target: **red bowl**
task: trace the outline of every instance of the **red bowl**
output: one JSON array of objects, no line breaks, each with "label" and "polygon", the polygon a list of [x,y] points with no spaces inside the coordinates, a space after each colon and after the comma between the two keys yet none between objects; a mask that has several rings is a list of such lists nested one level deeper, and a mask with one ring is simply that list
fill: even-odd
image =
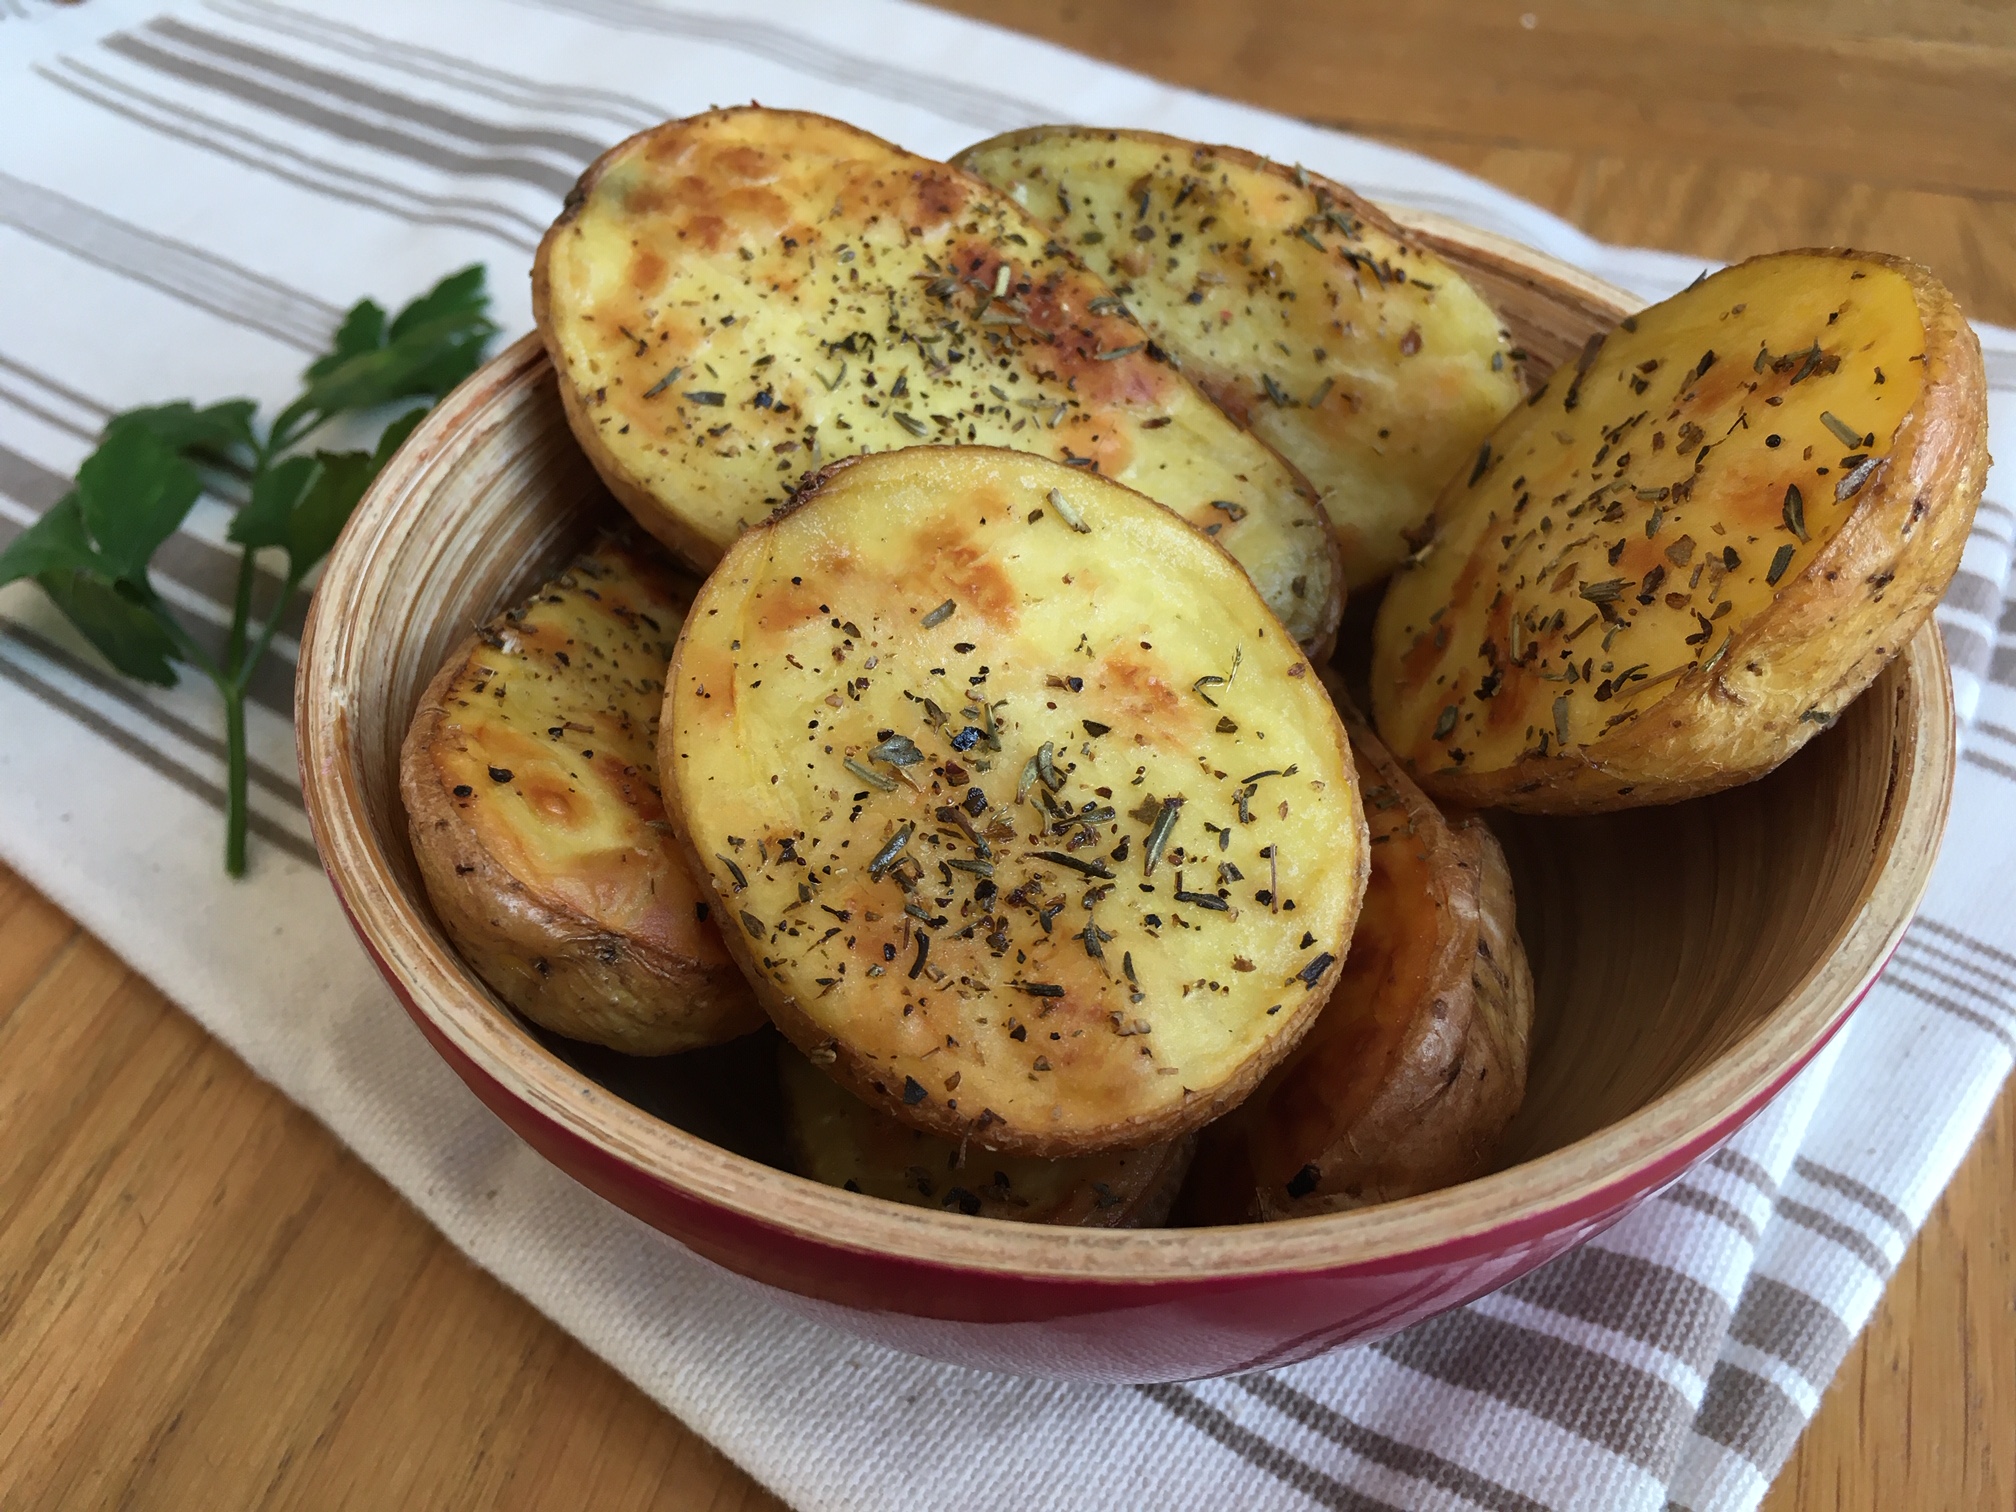
[{"label": "red bowl", "polygon": [[[1948,680],[1938,635],[1928,626],[1833,729],[1763,782],[1683,806],[1573,819],[1493,818],[1513,869],[1537,997],[1529,1094],[1494,1173],[1441,1192],[1358,1211],[1265,1225],[1136,1231],[1053,1229],[916,1209],[818,1185],[764,1163],[764,1130],[722,1108],[710,1064],[628,1063],[544,1036],[502,1006],[458,957],[433,918],[408,846],[397,781],[398,747],[423,686],[470,625],[524,594],[561,564],[613,506],[568,432],[543,350],[527,337],[486,366],[427,419],[366,497],[326,565],[302,647],[296,710],[306,799],[325,866],[361,939],[428,1040],[494,1112],[553,1163],[604,1197],[797,1311],[875,1341],[963,1365],[1069,1379],[1143,1383],[1242,1372],[1374,1339],[1483,1294],[1591,1236],[1687,1170],[1743,1125],[1837,1030],[1894,947],[1925,886],[1947,809],[1955,750]],[[1437,218],[1404,216],[1490,295],[1541,371],[1639,303],[1539,253]]]}]

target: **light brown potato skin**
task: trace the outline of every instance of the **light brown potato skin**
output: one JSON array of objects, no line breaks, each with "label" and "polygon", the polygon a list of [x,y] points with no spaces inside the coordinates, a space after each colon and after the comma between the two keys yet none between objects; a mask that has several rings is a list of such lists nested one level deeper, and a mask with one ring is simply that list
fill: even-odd
[{"label": "light brown potato skin", "polygon": [[1498,1140],[1523,1101],[1533,1014],[1533,986],[1518,932],[1511,878],[1502,851],[1480,818],[1444,819],[1362,722],[1346,711],[1372,838],[1370,881],[1344,970],[1314,1029],[1246,1103],[1207,1129],[1178,1214],[1183,1221],[1210,1224],[1277,1220],[1366,1206],[1432,1191],[1485,1173]]},{"label": "light brown potato skin", "polygon": [[862,1101],[822,1073],[787,1041],[779,1044],[779,1066],[793,1157],[799,1175],[885,1200],[1006,1221],[1109,1228],[1160,1226],[1171,1211],[1194,1151],[1195,1135],[1144,1149],[1045,1161],[993,1153],[916,1130]]},{"label": "light brown potato skin", "polygon": [[[739,538],[695,600],[669,674],[660,752],[668,808],[690,859],[723,908],[724,936],[780,1030],[854,1094],[916,1128],[1046,1160],[1176,1139],[1239,1101],[1300,1037],[1339,966],[1364,883],[1364,820],[1342,725],[1303,655],[1228,555],[1161,506],[1104,479],[1028,454],[990,448],[921,447],[834,463],[795,507]],[[892,735],[915,742],[915,760],[857,772]],[[1152,870],[1149,839],[1170,798],[1181,799]],[[1046,745],[1054,750],[1054,787],[1031,774]],[[983,706],[994,709],[999,750],[982,740]]]},{"label": "light brown potato skin", "polygon": [[[1560,423],[1565,391],[1580,382],[1593,394],[1618,378],[1614,338],[1581,378],[1565,369],[1498,430],[1483,481],[1453,479],[1437,511],[1443,532],[1419,568],[1396,576],[1377,620],[1371,683],[1378,729],[1428,792],[1446,803],[1566,814],[1678,801],[1753,780],[1782,763],[1862,692],[1929,616],[1956,571],[1987,469],[1985,383],[1977,342],[1948,291],[1924,269],[1903,259],[1845,250],[1815,250],[1753,258],[1677,298],[1741,299],[1744,285],[1791,275],[1840,280],[1839,269],[1903,281],[1923,332],[1889,329],[1870,339],[1890,385],[1923,381],[1885,451],[1878,426],[1875,473],[1846,501],[1836,498],[1846,445],[1815,425],[1792,437],[1785,416],[1825,395],[1859,419],[1880,407],[1869,379],[1869,349],[1833,352],[1818,320],[1816,344],[1842,367],[1817,373],[1805,393],[1750,348],[1726,351],[1709,384],[1751,379],[1786,402],[1776,411],[1759,404],[1726,476],[1688,499],[1683,525],[1706,551],[1740,548],[1752,608],[1711,625],[1693,651],[1667,656],[1681,668],[1646,666],[1647,685],[1601,707],[1635,715],[1613,731],[1576,732],[1565,748],[1545,738],[1508,759],[1456,759],[1478,726],[1516,709],[1505,735],[1521,723],[1545,725],[1545,695],[1521,682],[1537,666],[1554,666],[1552,641],[1528,669],[1511,668],[1489,708],[1474,699],[1486,667],[1479,642],[1506,648],[1506,618],[1533,594],[1498,575],[1498,535],[1528,523],[1482,516],[1531,454],[1538,428]],[[1626,493],[1620,526],[1627,607],[1639,573],[1676,532],[1670,516],[1657,543],[1638,539],[1645,506]],[[1810,547],[1779,522],[1786,485],[1803,487]],[[1763,564],[1792,545],[1792,568],[1765,598]],[[1753,435],[1783,426],[1793,444],[1767,455]],[[1433,612],[1447,605],[1446,655],[1432,646]],[[1726,536],[1711,535],[1703,498],[1729,521]],[[1587,565],[1588,576],[1608,574],[1600,550]],[[1689,581],[1676,571],[1655,598]],[[1629,663],[1629,636],[1610,660]],[[1476,607],[1502,588],[1486,618]],[[1648,330],[1659,305],[1636,317]],[[1819,437],[1809,457],[1795,443]],[[1693,350],[1669,355],[1684,367]]]},{"label": "light brown potato skin", "polygon": [[1351,591],[1385,577],[1411,553],[1447,478],[1471,464],[1483,439],[1524,395],[1517,351],[1494,310],[1453,265],[1409,235],[1385,213],[1330,179],[1234,148],[1206,145],[1150,132],[1045,125],[1005,134],[969,147],[953,160],[1057,224],[1060,234],[1127,299],[1129,308],[1206,394],[1294,463],[1317,489],[1337,533]]},{"label": "light brown potato skin", "polygon": [[640,544],[607,537],[525,604],[498,617],[454,653],[426,689],[402,747],[400,777],[411,842],[438,919],[464,958],[504,1001],[547,1030],[639,1055],[665,1055],[727,1040],[761,1026],[762,1014],[726,950],[666,825],[656,782],[655,738],[662,668],[682,612],[675,578]]},{"label": "light brown potato skin", "polygon": [[1104,282],[1051,237],[1050,229],[983,181],[822,115],[744,106],[667,122],[617,145],[589,167],[541,244],[533,271],[533,306],[574,432],[599,473],[644,527],[702,570],[789,496],[793,482],[833,457],[929,444],[997,444],[1086,465],[1165,504],[1221,540],[1303,645],[1327,647],[1343,605],[1342,569],[1313,488],[1261,438],[1237,426],[1167,360]]}]

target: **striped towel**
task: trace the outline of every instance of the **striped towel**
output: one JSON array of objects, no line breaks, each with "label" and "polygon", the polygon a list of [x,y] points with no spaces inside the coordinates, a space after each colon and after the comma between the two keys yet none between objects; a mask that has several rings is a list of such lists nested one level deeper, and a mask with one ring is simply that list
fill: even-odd
[{"label": "striped towel", "polygon": [[[299,602],[254,687],[254,880],[234,887],[220,876],[218,714],[200,685],[155,693],[108,676],[26,586],[0,593],[0,853],[334,1131],[470,1254],[787,1499],[806,1508],[1694,1508],[1754,1507],[1977,1128],[2016,1055],[2016,861],[1996,839],[2016,817],[2016,607],[2011,604],[2011,498],[1997,478],[1942,618],[1966,729],[1952,831],[1923,915],[1849,1029],[1733,1144],[1594,1242],[1488,1298],[1378,1344],[1239,1380],[1130,1390],[1010,1380],[899,1357],[789,1316],[561,1177],[501,1128],[425,1049],[351,939],[312,857],[286,716]],[[837,114],[929,154],[1020,124],[1060,119],[1149,126],[1308,163],[1378,198],[1440,210],[1522,239],[1653,296],[1688,282],[1696,262],[1599,245],[1530,205],[1419,157],[1182,92],[982,27],[884,0],[773,0],[765,6],[643,0],[99,0],[78,9],[0,0],[0,541],[55,502],[110,411],[175,395],[283,397],[347,303],[367,292],[389,306],[471,259],[491,265],[507,328],[525,329],[529,250],[580,167],[607,143],[664,117],[749,98]],[[229,499],[205,500],[161,557],[163,588],[197,636],[217,637],[230,595]],[[1996,452],[2016,455],[2016,334],[1986,329]]]}]

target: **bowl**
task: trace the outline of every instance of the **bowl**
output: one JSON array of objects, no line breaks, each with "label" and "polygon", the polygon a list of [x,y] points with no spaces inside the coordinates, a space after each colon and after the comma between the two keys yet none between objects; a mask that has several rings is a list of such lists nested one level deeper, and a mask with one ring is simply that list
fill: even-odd
[{"label": "bowl", "polygon": [[[1940,639],[1928,624],[1832,729],[1763,781],[1681,806],[1566,819],[1492,816],[1513,868],[1538,1005],[1528,1096],[1492,1174],[1436,1193],[1363,1210],[1265,1225],[1135,1231],[1053,1229],[916,1209],[821,1186],[777,1168],[760,1089],[761,1044],[643,1063],[545,1036],[503,1006],[461,961],[435,921],[410,852],[397,784],[398,748],[423,686],[468,630],[553,572],[615,507],[571,438],[542,346],[529,336],[498,356],[437,407],[381,475],[328,559],[302,644],[296,708],[305,795],[322,859],[358,935],[429,1042],[493,1111],[545,1157],[594,1191],[788,1307],[877,1342],[962,1365],[1059,1378],[1138,1383],[1246,1372],[1380,1337],[1502,1285],[1601,1230],[1709,1154],[1754,1115],[1838,1029],[1888,957],[1925,887],[1947,810],[1954,759],[1953,713]],[[1641,302],[1540,253],[1440,218],[1398,212],[1492,297],[1537,371],[1546,372]]]}]

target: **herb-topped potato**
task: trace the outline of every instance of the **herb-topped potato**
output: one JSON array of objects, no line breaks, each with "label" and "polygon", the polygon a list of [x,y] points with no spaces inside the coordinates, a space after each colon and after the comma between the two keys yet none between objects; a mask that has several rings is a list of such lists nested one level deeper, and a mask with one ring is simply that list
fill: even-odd
[{"label": "herb-topped potato", "polygon": [[741,537],[700,591],[674,657],[661,732],[661,764],[674,823],[725,912],[728,939],[779,1027],[822,1069],[907,1124],[982,1147],[1050,1158],[1168,1141],[1236,1103],[1299,1039],[1339,970],[1364,882],[1363,818],[1342,725],[1306,658],[1229,556],[1166,509],[1105,479],[1038,457],[996,449],[924,447],[834,464],[792,508]]},{"label": "herb-topped potato", "polygon": [[1533,985],[1517,930],[1511,877],[1503,853],[1480,818],[1445,819],[1367,728],[1346,709],[1370,834],[1370,878],[1343,972],[1317,1023],[1291,1056],[1239,1108],[1207,1129],[1183,1203],[1187,1217],[1203,1222],[1267,1221],[1370,1205],[1437,1189],[1482,1174],[1504,1129],[1523,1101],[1533,1012]]},{"label": "herb-topped potato", "polygon": [[1418,542],[1436,498],[1450,475],[1472,463],[1480,442],[1523,396],[1511,341],[1495,312],[1452,265],[1413,239],[1380,210],[1327,179],[1231,148],[1205,146],[1152,133],[1052,126],[1009,133],[969,148],[953,160],[1056,226],[1061,238],[1110,281],[1153,337],[1206,393],[1295,464],[1315,484],[1339,537],[1347,581],[1353,590],[1393,571]]},{"label": "herb-topped potato", "polygon": [[1372,689],[1378,730],[1431,794],[1457,802],[1559,812],[1674,801],[1747,781],[1773,768],[1835,719],[1924,621],[1955,572],[1985,475],[1985,388],[1978,346],[1949,293],[1920,266],[1895,258],[1845,251],[1798,251],[1753,258],[1619,324],[1495,431],[1474,466],[1452,479],[1436,509],[1440,532],[1415,566],[1393,581],[1375,625]]},{"label": "herb-topped potato", "polygon": [[1336,556],[1310,486],[1262,441],[1236,427],[1163,358],[1106,285],[1052,241],[1049,229],[988,185],[839,122],[804,113],[741,107],[670,122],[618,144],[589,168],[541,245],[534,269],[534,313],[560,375],[560,394],[579,441],[619,499],[659,538],[701,568],[789,496],[793,480],[831,458],[929,443],[999,444],[1076,462],[1157,498],[1220,539],[1299,640],[1316,646],[1335,630],[1342,592]]},{"label": "herb-topped potato", "polygon": [[823,1183],[891,1201],[1011,1221],[1108,1228],[1157,1226],[1168,1218],[1190,1161],[1195,1135],[1137,1150],[1117,1150],[1060,1160],[1043,1160],[982,1151],[914,1128],[865,1103],[817,1069],[786,1041],[779,1046],[779,1068],[794,1159],[798,1173]]},{"label": "herb-topped potato", "polygon": [[524,603],[498,616],[455,652],[425,691],[401,751],[400,778],[412,845],[437,916],[470,965],[503,1000],[545,1029],[640,1055],[666,1054],[727,1040],[759,1026],[763,1017],[710,918],[711,906],[677,852],[658,792],[656,745],[664,679],[686,595],[654,549],[608,535]]}]

